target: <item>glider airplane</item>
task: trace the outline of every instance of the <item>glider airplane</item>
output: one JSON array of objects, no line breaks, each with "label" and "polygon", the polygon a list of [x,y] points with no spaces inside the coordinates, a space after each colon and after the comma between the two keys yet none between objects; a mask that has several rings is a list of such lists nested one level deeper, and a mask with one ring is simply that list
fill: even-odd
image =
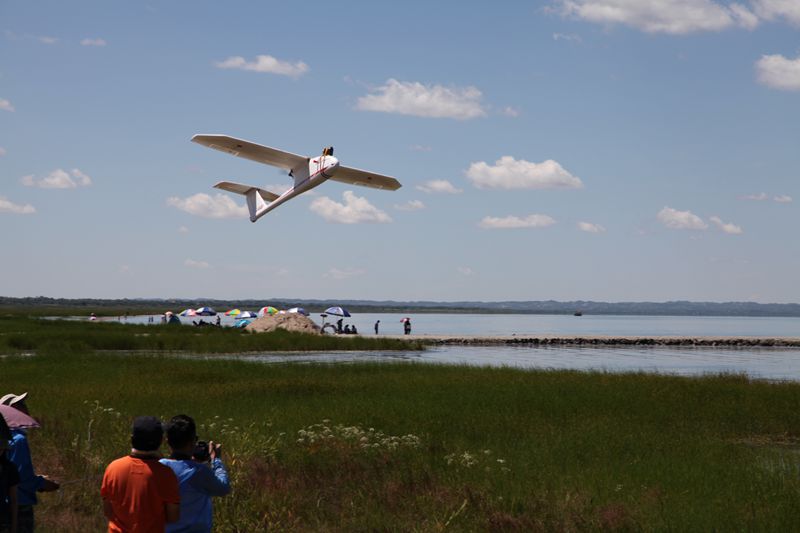
[{"label": "glider airplane", "polygon": [[219,182],[213,187],[246,196],[251,222],[255,222],[267,213],[289,200],[323,183],[329,179],[350,184],[380,189],[397,190],[402,186],[395,178],[379,174],[344,166],[333,155],[333,147],[324,148],[321,156],[313,158],[294,154],[225,135],[211,134],[197,134],[192,137],[192,141],[210,148],[261,163],[286,169],[295,182],[292,188],[280,195],[254,186],[226,181]]}]

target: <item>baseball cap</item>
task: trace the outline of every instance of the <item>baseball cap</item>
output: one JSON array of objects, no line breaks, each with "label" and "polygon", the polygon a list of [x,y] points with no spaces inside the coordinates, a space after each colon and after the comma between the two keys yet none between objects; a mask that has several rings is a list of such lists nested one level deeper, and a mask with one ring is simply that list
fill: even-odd
[{"label": "baseball cap", "polygon": [[132,426],[131,443],[134,449],[144,451],[154,451],[159,449],[162,441],[163,433],[162,425],[160,420],[151,416],[140,416],[135,419]]}]

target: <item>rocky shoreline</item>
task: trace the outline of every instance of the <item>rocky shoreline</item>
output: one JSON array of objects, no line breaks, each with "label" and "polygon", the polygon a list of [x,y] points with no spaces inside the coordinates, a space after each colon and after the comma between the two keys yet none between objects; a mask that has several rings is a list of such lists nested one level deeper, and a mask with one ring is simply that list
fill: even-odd
[{"label": "rocky shoreline", "polygon": [[689,337],[655,336],[534,336],[527,335],[511,336],[456,336],[412,335],[411,338],[433,345],[497,346],[596,346],[679,347],[719,347],[740,348],[763,347],[777,348],[786,347],[800,347],[800,337]]}]

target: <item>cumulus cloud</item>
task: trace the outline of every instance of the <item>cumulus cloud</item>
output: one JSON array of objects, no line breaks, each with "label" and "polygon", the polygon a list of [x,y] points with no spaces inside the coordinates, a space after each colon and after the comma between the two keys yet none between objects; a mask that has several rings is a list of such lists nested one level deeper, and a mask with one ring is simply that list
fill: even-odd
[{"label": "cumulus cloud", "polygon": [[403,204],[395,204],[395,209],[403,211],[413,211],[420,210],[425,208],[424,202],[417,200],[412,200]]},{"label": "cumulus cloud", "polygon": [[501,114],[508,117],[515,118],[519,117],[521,112],[517,109],[510,106],[507,106],[501,110]]},{"label": "cumulus cloud", "polygon": [[591,22],[610,25],[619,24],[631,27],[649,33],[661,33],[677,35],[705,31],[719,31],[733,27],[752,29],[758,24],[758,17],[742,4],[734,3],[727,5],[710,0],[557,0],[555,9],[565,16],[577,18]]},{"label": "cumulus cloud", "polygon": [[418,82],[403,82],[390,78],[385,85],[375,88],[372,93],[359,98],[356,105],[356,109],[364,111],[372,111],[435,118],[450,118],[464,120],[486,116],[486,112],[481,105],[482,92],[473,86],[462,88],[453,88],[440,85],[424,85]]},{"label": "cumulus cloud", "polygon": [[715,216],[710,216],[709,220],[716,225],[719,229],[725,233],[734,235],[738,235],[743,233],[742,228],[732,223],[724,223],[719,217]]},{"label": "cumulus cloud", "polygon": [[348,267],[343,269],[332,267],[327,272],[323,274],[323,277],[336,280],[343,280],[364,275],[367,271],[363,269]]},{"label": "cumulus cloud", "polygon": [[1,98],[0,99],[0,110],[1,110],[12,112],[16,110],[9,100]]},{"label": "cumulus cloud", "polygon": [[525,217],[510,216],[504,217],[492,217],[488,216],[483,218],[479,226],[486,229],[504,229],[527,228],[541,228],[550,226],[556,223],[554,219],[548,215],[536,214],[532,214]]},{"label": "cumulus cloud", "polygon": [[184,266],[189,268],[202,269],[206,269],[210,267],[209,263],[205,261],[195,260],[188,257],[184,262]]},{"label": "cumulus cloud", "polygon": [[175,207],[188,213],[206,218],[222,219],[225,218],[243,218],[248,216],[248,211],[245,205],[239,206],[232,200],[230,196],[222,194],[217,194],[213,197],[205,193],[198,193],[187,198],[171,197],[167,199],[167,205]]},{"label": "cumulus cloud", "polygon": [[242,56],[232,56],[220,62],[215,63],[216,67],[224,69],[235,69],[265,73],[270,73],[287,76],[293,78],[297,78],[309,71],[308,65],[301,61],[293,63],[279,60],[272,56],[268,55],[257,55],[255,61],[248,62]]},{"label": "cumulus cloud", "polygon": [[582,40],[580,36],[576,34],[553,33],[553,40],[557,41],[562,40],[576,43],[581,44]]},{"label": "cumulus cloud", "polygon": [[329,222],[348,224],[360,223],[364,222],[371,223],[387,223],[392,221],[389,215],[369,203],[366,198],[356,196],[352,191],[345,191],[343,194],[344,204],[335,201],[327,197],[321,197],[314,200],[310,206],[311,211],[319,215]]},{"label": "cumulus cloud", "polygon": [[763,19],[772,21],[779,18],[783,18],[795,25],[800,26],[800,4],[795,0],[752,0],[753,8],[757,15]]},{"label": "cumulus cloud", "polygon": [[20,181],[24,186],[51,189],[64,189],[91,186],[92,182],[91,178],[77,168],[72,169],[69,173],[62,169],[58,168],[42,178],[38,179],[33,175],[25,175]]},{"label": "cumulus cloud", "polygon": [[693,214],[689,211],[679,211],[669,207],[664,207],[657,215],[658,220],[666,227],[672,229],[680,229],[703,230],[709,226],[699,217]]},{"label": "cumulus cloud", "polygon": [[541,163],[534,163],[523,160],[517,160],[510,156],[502,156],[492,167],[485,162],[472,163],[466,172],[467,176],[477,188],[526,189],[583,188],[582,180],[568,172],[557,162],[553,160],[547,160]]},{"label": "cumulus cloud", "polygon": [[767,199],[768,199],[768,195],[766,193],[762,192],[761,193],[755,194],[746,195],[741,197],[742,200],[755,201],[763,201]]},{"label": "cumulus cloud", "polygon": [[0,213],[23,214],[32,214],[36,212],[35,208],[29,204],[22,205],[13,203],[4,196],[0,195]]},{"label": "cumulus cloud", "polygon": [[105,40],[101,38],[85,38],[80,41],[81,46],[90,46],[103,47],[107,44]]},{"label": "cumulus cloud", "polygon": [[773,201],[780,203],[791,203],[793,200],[791,196],[785,195],[778,195],[773,197]]},{"label": "cumulus cloud", "polygon": [[463,190],[457,188],[447,180],[430,180],[420,185],[416,185],[416,189],[428,193],[458,194],[463,192]]},{"label": "cumulus cloud", "polygon": [[800,57],[793,59],[788,59],[781,55],[763,55],[756,63],[756,70],[758,81],[762,84],[775,89],[791,91],[800,91]]},{"label": "cumulus cloud", "polygon": [[607,230],[601,225],[587,222],[580,221],[577,225],[580,230],[585,232],[592,233],[602,233]]}]

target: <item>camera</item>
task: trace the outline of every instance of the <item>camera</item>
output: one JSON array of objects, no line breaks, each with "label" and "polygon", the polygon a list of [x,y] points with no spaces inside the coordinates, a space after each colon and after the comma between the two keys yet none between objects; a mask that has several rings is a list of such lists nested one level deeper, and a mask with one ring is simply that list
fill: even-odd
[{"label": "camera", "polygon": [[197,441],[193,454],[193,459],[198,462],[207,462],[210,458],[208,446],[208,442],[204,441]]}]

